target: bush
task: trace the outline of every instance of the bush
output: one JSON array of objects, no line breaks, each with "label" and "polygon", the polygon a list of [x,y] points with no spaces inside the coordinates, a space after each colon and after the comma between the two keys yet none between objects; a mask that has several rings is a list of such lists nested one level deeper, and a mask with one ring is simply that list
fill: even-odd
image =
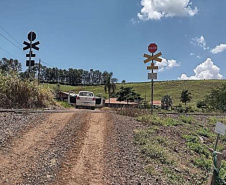
[{"label": "bush", "polygon": [[191,116],[187,116],[184,115],[180,116],[180,120],[181,118],[182,122],[191,124],[194,120],[195,119]]},{"label": "bush", "polygon": [[214,110],[219,110],[223,112],[226,112],[226,84],[225,84],[220,88],[216,89],[212,89],[209,95],[205,97],[207,98],[205,100],[207,103],[208,107]]},{"label": "bush", "polygon": [[207,105],[205,101],[198,101],[197,104],[197,108],[206,108]]},{"label": "bush", "polygon": [[31,81],[28,79],[20,79],[18,75],[16,74],[4,75],[4,74],[0,72],[0,106],[3,108],[42,108],[47,107],[50,105],[55,105],[53,94],[50,90],[51,89],[41,86],[38,85],[37,81]]},{"label": "bush", "polygon": [[200,156],[200,158],[194,158],[192,159],[192,163],[199,168],[200,168],[209,172],[211,171],[212,167],[212,160],[210,159],[206,159],[205,156],[201,155],[203,156]]}]

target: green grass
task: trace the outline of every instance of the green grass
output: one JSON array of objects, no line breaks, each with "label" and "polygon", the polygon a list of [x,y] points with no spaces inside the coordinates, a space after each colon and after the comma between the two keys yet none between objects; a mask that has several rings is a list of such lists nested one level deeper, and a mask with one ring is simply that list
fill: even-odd
[{"label": "green grass", "polygon": [[[169,115],[155,115],[145,114],[134,118],[144,123],[145,128],[135,130],[134,138],[134,142],[140,149],[142,157],[145,159],[145,172],[155,177],[161,176],[168,184],[184,184],[191,185],[195,184],[199,185],[206,184],[209,174],[212,170],[213,161],[212,160],[212,152],[208,149],[214,147],[217,135],[214,131],[216,121],[224,120],[222,116],[212,116],[196,115],[192,116],[186,115],[181,116]],[[221,151],[225,150],[226,136],[221,136],[218,144],[217,151]],[[220,177],[226,179],[226,161],[222,161],[222,168],[220,172]]]},{"label": "green grass", "polygon": [[149,115],[145,114],[145,115],[138,116],[136,119],[137,121],[152,124],[150,125],[165,126],[177,126],[181,124],[182,124],[179,120],[171,118],[167,117],[169,118],[162,118],[156,115]]},{"label": "green grass", "polygon": [[180,118],[182,121],[182,122],[190,124],[194,121],[194,118],[191,116],[189,116],[181,115]]},{"label": "green grass", "polygon": [[200,168],[206,171],[210,172],[212,168],[213,163],[211,159],[212,158],[208,158],[208,159],[204,156],[202,155],[198,158],[195,157],[191,160],[193,164],[199,168]]},{"label": "green grass", "polygon": [[72,108],[73,106],[68,103],[69,102],[57,101],[57,103],[59,103],[62,107],[67,108]]},{"label": "green grass", "polygon": [[[177,106],[180,102],[179,100],[181,92],[183,89],[187,89],[191,92],[192,98],[191,102],[187,103],[188,106],[196,106],[197,101],[202,100],[203,100],[206,95],[210,92],[211,88],[215,88],[219,87],[224,83],[226,83],[226,80],[196,80],[192,81],[160,81],[154,82],[154,100],[161,100],[162,97],[167,94],[171,96],[173,99],[173,104]],[[81,90],[86,90],[94,92],[95,94],[100,93],[104,94],[102,95],[108,98],[108,94],[104,93],[104,87],[103,85],[93,86],[75,86],[61,85],[61,90],[64,91],[73,91],[77,93]],[[144,99],[146,96],[146,100],[150,100],[151,95],[150,90],[150,82],[141,82],[139,83],[127,83],[123,86],[128,87],[133,87],[136,92],[141,94],[141,95]],[[118,83],[117,86],[116,91],[120,89],[120,88],[123,84]],[[53,88],[57,85],[55,84],[49,84],[49,88]]]},{"label": "green grass", "polygon": [[142,146],[141,148],[141,152],[147,157],[151,159],[153,159],[159,161],[164,164],[169,164],[173,162],[169,159],[167,152],[168,153],[166,149],[164,148],[169,145],[170,145],[166,138],[162,137],[163,136],[149,137],[154,134],[153,133],[154,131],[150,129],[146,130],[137,130],[136,129],[134,138],[135,142],[136,143]]}]

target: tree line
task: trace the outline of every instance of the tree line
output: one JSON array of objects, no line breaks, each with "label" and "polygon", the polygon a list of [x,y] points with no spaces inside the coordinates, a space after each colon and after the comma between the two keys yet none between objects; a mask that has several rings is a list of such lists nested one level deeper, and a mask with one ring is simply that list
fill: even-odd
[{"label": "tree line", "polygon": [[[18,60],[14,59],[10,59],[2,58],[2,60],[0,60],[0,70],[6,73],[8,73],[11,71],[18,72],[21,78],[38,78],[38,74],[39,76],[40,82],[45,83],[58,83],[68,85],[82,85],[80,84],[89,85],[97,85],[106,84],[107,81],[109,76],[113,76],[113,73],[111,72],[106,71],[102,72],[100,70],[96,70],[90,69],[89,71],[81,69],[76,69],[72,68],[66,69],[59,69],[56,67],[50,68],[42,65],[36,65],[32,67],[31,66],[30,72],[29,74],[28,68],[26,71],[22,72],[22,66],[20,62]],[[117,78],[113,78],[113,81],[116,82],[118,81]]]}]

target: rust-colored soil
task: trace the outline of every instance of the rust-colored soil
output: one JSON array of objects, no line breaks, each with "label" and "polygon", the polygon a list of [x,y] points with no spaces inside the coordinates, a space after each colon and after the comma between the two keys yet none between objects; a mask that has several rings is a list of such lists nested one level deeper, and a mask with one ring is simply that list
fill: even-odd
[{"label": "rust-colored soil", "polygon": [[57,184],[65,185],[63,184],[74,185],[102,185],[103,183],[103,168],[104,164],[103,153],[104,140],[106,127],[106,116],[104,116],[104,113],[94,113],[89,115],[86,119],[87,129],[83,139],[82,144],[80,151],[76,154],[72,153],[67,160],[71,162],[71,167],[69,170],[65,170],[61,175],[60,179]]},{"label": "rust-colored soil", "polygon": [[10,149],[10,153],[4,153],[0,151],[0,159],[1,163],[0,168],[0,184],[15,184],[23,182],[23,175],[26,171],[27,164],[32,162],[37,159],[40,153],[47,149],[49,147],[49,143],[54,139],[62,128],[66,125],[69,120],[73,115],[72,113],[63,113],[61,114],[51,114],[47,121],[40,123],[37,127],[33,128],[27,132],[20,136],[20,138],[13,141],[12,144],[13,147]]},{"label": "rust-colored soil", "polygon": [[68,113],[55,113],[47,115],[46,121],[41,121],[33,127],[20,132],[17,137],[11,138],[10,144],[8,146],[0,148],[0,184],[3,185],[26,184],[38,184],[81,185],[86,184],[92,185],[96,184],[100,185],[104,184],[103,179],[104,160],[103,155],[103,151],[107,118],[106,113],[95,111],[81,110]]}]

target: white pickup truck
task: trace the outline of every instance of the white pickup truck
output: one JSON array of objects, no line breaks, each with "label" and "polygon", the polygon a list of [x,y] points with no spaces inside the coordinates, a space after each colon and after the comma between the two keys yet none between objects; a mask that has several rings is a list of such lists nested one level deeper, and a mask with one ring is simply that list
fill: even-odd
[{"label": "white pickup truck", "polygon": [[87,107],[92,109],[93,111],[95,108],[96,104],[96,100],[93,92],[87,91],[80,91],[76,98],[76,108],[83,107]]}]

